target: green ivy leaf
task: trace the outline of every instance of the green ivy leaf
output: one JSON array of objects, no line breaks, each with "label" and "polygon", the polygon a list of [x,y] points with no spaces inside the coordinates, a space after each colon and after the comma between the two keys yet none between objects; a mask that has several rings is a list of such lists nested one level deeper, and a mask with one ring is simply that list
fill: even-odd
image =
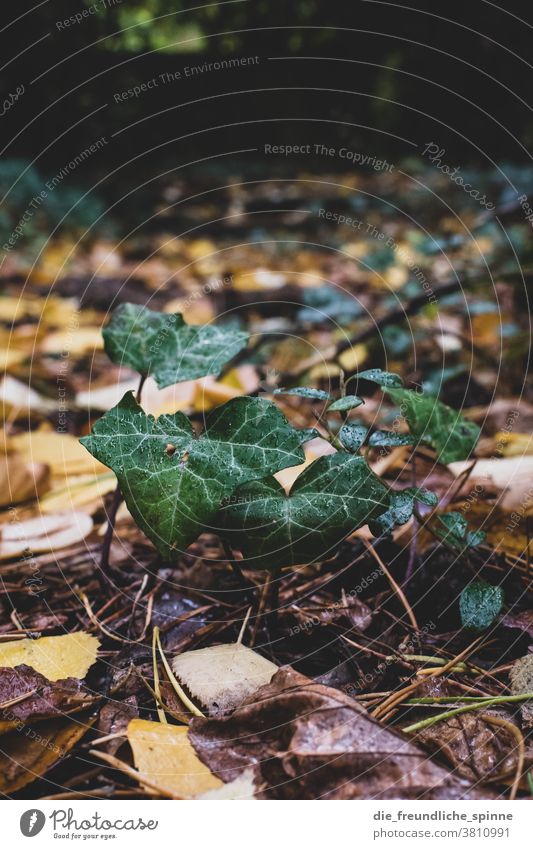
[{"label": "green ivy leaf", "polygon": [[472,548],[482,543],[486,537],[486,533],[480,530],[474,531],[468,531],[468,522],[461,513],[453,511],[439,516],[439,525],[435,526],[434,530],[437,536],[445,542],[459,549]]},{"label": "green ivy leaf", "polygon": [[221,519],[233,544],[242,551],[250,568],[269,569],[311,562],[330,556],[337,545],[348,535],[388,507],[388,490],[370,469],[363,458],[340,452],[318,458],[299,476],[288,497],[276,479],[257,481],[237,490],[221,515]]},{"label": "green ivy leaf", "polygon": [[379,384],[382,387],[403,387],[403,380],[399,375],[376,368],[377,369],[370,369],[360,372],[353,376],[355,378],[362,379]]},{"label": "green ivy leaf", "polygon": [[91,434],[80,441],[90,453],[114,471],[128,507],[139,526],[154,543],[165,559],[172,560],[205,530],[215,530],[211,524],[223,501],[240,485],[302,462],[304,457],[299,435],[273,403],[258,398],[238,397],[215,409],[207,419],[204,434],[194,436],[190,420],[181,412],[156,418],[145,414],[131,393],[127,393],[118,405],[103,416],[95,425]]},{"label": "green ivy leaf", "polygon": [[321,433],[315,428],[311,427],[297,430],[298,436],[299,434],[300,444],[304,444],[307,442],[317,438],[321,438]]},{"label": "green ivy leaf", "polygon": [[341,411],[348,411],[358,407],[364,403],[364,400],[354,395],[347,395],[333,402],[327,409],[328,412]]},{"label": "green ivy leaf", "polygon": [[329,393],[325,391],[311,387],[293,387],[295,388],[286,389],[282,388],[274,390],[274,395],[289,395],[301,397],[308,399],[325,401],[330,399],[331,397]]},{"label": "green ivy leaf", "polygon": [[413,435],[396,433],[391,431],[376,431],[370,435],[368,443],[371,447],[393,447],[411,445],[415,444],[418,440]]},{"label": "green ivy leaf", "polygon": [[436,506],[438,499],[436,495],[430,491],[424,488],[413,487],[402,490],[390,492],[390,508],[374,520],[370,528],[375,535],[388,534],[398,525],[404,524],[410,520],[413,514],[415,502],[419,501],[429,506]]},{"label": "green ivy leaf", "polygon": [[485,581],[479,580],[471,583],[462,591],[459,604],[462,623],[464,627],[477,632],[482,632],[491,626],[501,611],[504,599],[504,593],[501,587],[491,585]]},{"label": "green ivy leaf", "polygon": [[437,453],[439,461],[445,464],[467,458],[477,443],[480,433],[479,427],[474,423],[465,420],[460,413],[445,405],[433,396],[423,395],[404,388],[387,388],[386,391],[393,401],[400,406],[403,414],[407,420],[412,434],[419,440],[431,444]]},{"label": "green ivy leaf", "polygon": [[363,444],[368,433],[368,429],[364,426],[347,422],[340,430],[338,436],[344,448],[351,453],[357,453]]},{"label": "green ivy leaf", "polygon": [[219,373],[226,362],[230,360],[247,344],[248,334],[233,329],[209,325],[201,326],[187,325],[180,314],[163,314],[135,304],[126,303],[120,305],[114,312],[110,322],[103,331],[104,345],[107,354],[114,363],[131,367],[141,374],[153,376],[160,389],[179,382]]}]

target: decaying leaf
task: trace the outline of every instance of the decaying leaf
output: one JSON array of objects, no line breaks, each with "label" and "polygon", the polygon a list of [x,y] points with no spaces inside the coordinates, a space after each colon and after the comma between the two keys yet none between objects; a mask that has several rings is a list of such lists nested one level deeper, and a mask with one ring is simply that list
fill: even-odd
[{"label": "decaying leaf", "polygon": [[128,725],[127,734],[133,753],[136,769],[154,785],[175,796],[191,798],[222,787],[224,783],[211,773],[198,757],[189,741],[186,726],[178,726],[138,719],[132,719]]},{"label": "decaying leaf", "polygon": [[0,559],[8,559],[23,555],[29,551],[33,554],[57,550],[78,542],[88,536],[92,529],[93,522],[90,516],[80,512],[74,512],[51,515],[45,515],[30,519],[19,521],[11,521],[0,526]]},{"label": "decaying leaf", "polygon": [[97,638],[85,632],[73,632],[64,635],[12,641],[0,644],[0,667],[6,667],[13,668],[23,664],[31,667],[50,681],[56,681],[67,678],[84,679],[91,665],[95,662],[100,644]]},{"label": "decaying leaf", "polygon": [[0,792],[9,795],[24,787],[44,774],[71,750],[92,725],[93,719],[88,715],[78,715],[75,719],[61,718],[45,721],[34,727],[29,725],[5,735],[1,738],[0,757]]},{"label": "decaying leaf", "polygon": [[27,665],[20,665],[14,668],[0,667],[0,733],[51,718],[79,712],[93,703],[96,699],[85,687],[79,679],[67,678],[52,682]]},{"label": "decaying leaf", "polygon": [[[511,685],[511,692],[515,695],[529,694],[533,693],[533,654],[529,654],[524,657],[517,660],[511,669],[509,674]],[[533,700],[532,700],[521,705],[521,711],[523,720],[529,724],[533,724]]]},{"label": "decaying leaf", "polygon": [[325,798],[330,799],[464,799],[489,798],[490,790],[481,792],[453,773],[431,760],[425,752],[394,730],[384,727],[370,717],[358,703],[339,691],[314,682],[289,668],[284,668],[249,700],[227,718],[194,718],[189,729],[189,737],[198,754],[214,773],[226,781],[232,781],[245,770],[257,766],[268,798],[299,799]]},{"label": "decaying leaf", "polygon": [[514,738],[509,739],[509,734],[499,728],[496,734],[494,727],[475,711],[443,720],[438,723],[420,730],[417,740],[433,752],[446,760],[458,775],[470,781],[489,781],[497,776],[513,775],[516,768],[516,747]]},{"label": "decaying leaf", "polygon": [[187,687],[193,698],[199,700],[210,714],[223,713],[235,708],[262,686],[269,682],[278,669],[275,664],[240,643],[234,643],[212,646],[207,648],[185,652],[175,657],[172,663],[173,671],[180,682]]}]

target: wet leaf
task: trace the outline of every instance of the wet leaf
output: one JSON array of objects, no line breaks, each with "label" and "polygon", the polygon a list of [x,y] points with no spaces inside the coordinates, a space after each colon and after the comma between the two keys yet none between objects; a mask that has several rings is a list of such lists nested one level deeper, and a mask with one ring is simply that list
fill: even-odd
[{"label": "wet leaf", "polygon": [[357,453],[365,441],[368,433],[368,429],[367,427],[351,423],[346,423],[341,429],[338,435],[341,442],[345,449],[351,453]]},{"label": "wet leaf", "polygon": [[396,404],[398,404],[409,425],[411,432],[418,439],[431,444],[436,451],[440,462],[447,463],[467,458],[474,448],[479,438],[480,430],[477,425],[464,419],[460,413],[445,405],[436,398],[428,395],[421,395],[414,391],[402,388],[387,388],[386,392]]},{"label": "wet leaf", "polygon": [[348,535],[388,508],[388,490],[370,469],[363,458],[339,452],[316,459],[297,479],[288,497],[275,479],[257,481],[239,489],[231,503],[221,513],[221,519],[232,541],[245,555],[247,567],[267,569],[319,560],[331,555],[335,547]]},{"label": "wet leaf", "polygon": [[480,580],[470,583],[461,593],[459,604],[462,623],[464,627],[474,631],[481,632],[490,627],[496,619],[502,609],[504,598],[502,587],[494,586],[484,581]]},{"label": "wet leaf", "polygon": [[393,447],[411,445],[416,444],[417,440],[413,435],[397,433],[390,431],[374,431],[369,438],[368,443],[371,447]]},{"label": "wet leaf", "polygon": [[274,395],[289,395],[315,400],[321,400],[325,401],[330,399],[331,397],[329,393],[325,391],[311,387],[296,387],[289,389],[278,389],[274,390]]},{"label": "wet leaf", "polygon": [[327,409],[328,412],[341,411],[348,411],[358,407],[364,403],[364,400],[354,395],[347,395],[332,403]]},{"label": "wet leaf", "polygon": [[194,718],[189,729],[189,737],[196,751],[209,768],[225,781],[232,781],[250,767],[258,771],[258,778],[265,786],[264,795],[268,798],[295,799],[454,799],[487,798],[490,793],[478,791],[456,775],[428,758],[427,753],[392,729],[383,726],[369,716],[359,704],[340,691],[317,683],[285,667],[277,673],[269,684],[263,687],[228,718]]},{"label": "wet leaf", "polygon": [[173,559],[201,533],[212,527],[217,510],[240,484],[302,462],[304,458],[298,434],[272,402],[254,398],[237,398],[216,409],[207,419],[204,433],[197,438],[186,415],[180,413],[155,419],[145,414],[130,392],[95,424],[91,435],[81,440],[90,453],[114,471],[128,507],[136,522],[167,560]]},{"label": "wet leaf", "polygon": [[397,374],[385,371],[377,368],[362,371],[353,376],[355,378],[362,379],[379,384],[382,387],[403,387],[403,379]]},{"label": "wet leaf", "polygon": [[127,365],[140,373],[153,375],[160,389],[182,381],[219,373],[225,363],[232,359],[247,343],[248,334],[233,329],[208,325],[201,326],[187,325],[180,314],[163,314],[135,304],[121,304],[115,311],[110,322],[103,332],[105,350],[112,361],[120,365]]}]

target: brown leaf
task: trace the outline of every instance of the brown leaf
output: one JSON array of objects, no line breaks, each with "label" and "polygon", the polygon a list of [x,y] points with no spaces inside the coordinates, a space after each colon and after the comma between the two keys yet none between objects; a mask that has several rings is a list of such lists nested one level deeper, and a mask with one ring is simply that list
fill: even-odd
[{"label": "brown leaf", "polygon": [[418,733],[417,740],[425,745],[429,750],[442,756],[461,777],[473,782],[491,780],[497,776],[513,774],[516,768],[516,741],[504,730],[495,728],[473,711],[441,721],[435,725],[423,729]]},{"label": "brown leaf", "polygon": [[88,715],[84,715],[75,720],[65,718],[48,720],[35,727],[24,725],[2,737],[0,753],[0,792],[4,794],[12,794],[43,775],[72,748],[91,726],[92,720]]},{"label": "brown leaf", "polygon": [[78,712],[93,703],[95,699],[78,679],[68,678],[53,682],[48,681],[45,677],[26,665],[21,665],[14,668],[0,667],[0,734],[13,728],[19,729],[29,723],[33,723],[54,717]]},{"label": "brown leaf", "polygon": [[427,754],[399,733],[376,722],[353,700],[339,691],[316,683],[287,667],[279,671],[272,680],[229,717],[217,719],[193,718],[189,731],[189,737],[198,754],[214,773],[229,782],[247,768],[255,766],[259,774],[257,783],[266,783],[265,795],[271,798],[298,799],[324,798],[333,799],[387,798],[406,799],[470,799],[482,797],[469,784],[428,758]]}]

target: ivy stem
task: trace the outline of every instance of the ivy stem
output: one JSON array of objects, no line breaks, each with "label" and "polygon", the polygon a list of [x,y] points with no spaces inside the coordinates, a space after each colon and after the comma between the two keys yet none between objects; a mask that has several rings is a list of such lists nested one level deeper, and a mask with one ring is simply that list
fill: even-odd
[{"label": "ivy stem", "polygon": [[[109,566],[109,556],[114,530],[117,512],[122,500],[122,495],[119,485],[117,484],[107,516],[107,525],[102,547],[100,558],[100,568],[99,575],[102,580],[107,589],[112,585]],[[141,374],[135,397],[137,403],[140,403],[143,388],[147,375]]]}]

